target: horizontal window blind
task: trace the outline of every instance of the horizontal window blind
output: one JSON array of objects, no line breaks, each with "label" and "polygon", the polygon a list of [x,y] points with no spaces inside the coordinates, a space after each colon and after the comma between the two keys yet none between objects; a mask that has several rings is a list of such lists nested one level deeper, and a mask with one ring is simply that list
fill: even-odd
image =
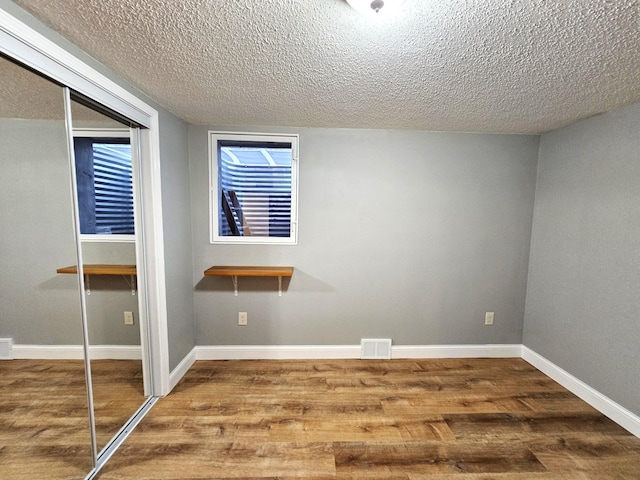
[{"label": "horizontal window blind", "polygon": [[234,235],[272,237],[289,237],[291,232],[292,181],[291,148],[289,144],[285,148],[253,146],[249,147],[237,146],[225,146],[219,149],[219,178],[221,194],[219,198],[229,206],[225,215],[224,204],[220,211],[220,234],[224,236]]},{"label": "horizontal window blind", "polygon": [[127,234],[134,234],[134,213],[131,156],[131,146],[124,144],[105,144],[93,143],[93,158],[95,197],[96,233]]}]

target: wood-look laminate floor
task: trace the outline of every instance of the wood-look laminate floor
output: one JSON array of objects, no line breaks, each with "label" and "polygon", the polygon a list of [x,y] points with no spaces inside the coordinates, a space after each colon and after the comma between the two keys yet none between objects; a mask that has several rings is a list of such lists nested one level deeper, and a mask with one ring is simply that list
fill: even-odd
[{"label": "wood-look laminate floor", "polygon": [[94,407],[96,426],[96,435],[99,452],[130,418],[145,401],[143,381],[142,362],[138,360],[91,360]]},{"label": "wood-look laminate floor", "polygon": [[252,361],[197,361],[170,396],[160,400],[105,467],[98,480],[153,479],[303,479],[426,480],[553,479],[586,480],[640,479],[640,441],[521,359],[428,360]]},{"label": "wood-look laminate floor", "polygon": [[[83,479],[92,467],[84,362],[80,360],[9,360],[0,362],[0,480]],[[101,360],[92,362],[94,393],[98,444],[102,447],[143,402],[141,361]]]}]

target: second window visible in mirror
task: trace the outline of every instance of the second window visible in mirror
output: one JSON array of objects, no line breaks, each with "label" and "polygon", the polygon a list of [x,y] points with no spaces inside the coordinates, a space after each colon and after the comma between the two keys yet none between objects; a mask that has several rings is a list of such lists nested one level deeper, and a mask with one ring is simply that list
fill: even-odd
[{"label": "second window visible in mirror", "polygon": [[101,130],[79,129],[74,131],[74,150],[76,162],[76,175],[77,179],[81,234],[84,241],[133,241],[135,232],[134,225],[134,206],[130,136],[128,130],[121,129],[113,130]]}]

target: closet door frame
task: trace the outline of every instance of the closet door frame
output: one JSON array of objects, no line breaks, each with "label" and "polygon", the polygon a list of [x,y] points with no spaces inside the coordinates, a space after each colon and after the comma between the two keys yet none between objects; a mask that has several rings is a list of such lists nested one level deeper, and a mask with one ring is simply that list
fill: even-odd
[{"label": "closet door frame", "polygon": [[113,81],[5,11],[0,8],[0,51],[49,78],[105,106],[145,127],[139,130],[140,172],[140,203],[143,232],[139,239],[142,263],[138,268],[141,287],[145,285],[148,320],[148,334],[142,336],[142,353],[148,360],[148,370],[145,374],[146,390],[153,397],[166,396],[170,390],[166,291],[160,171],[159,114],[155,109]]}]

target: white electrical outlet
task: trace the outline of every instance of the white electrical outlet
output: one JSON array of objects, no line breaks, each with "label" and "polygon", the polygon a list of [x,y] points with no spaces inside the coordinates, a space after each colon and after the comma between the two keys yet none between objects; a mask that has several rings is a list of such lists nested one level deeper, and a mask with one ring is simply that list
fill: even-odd
[{"label": "white electrical outlet", "polygon": [[238,325],[242,326],[246,326],[248,323],[248,317],[247,312],[239,312],[238,315]]},{"label": "white electrical outlet", "polygon": [[493,325],[494,321],[494,312],[486,312],[485,317],[485,325]]},{"label": "white electrical outlet", "polygon": [[124,324],[127,325],[134,325],[134,319],[133,312],[129,311],[125,311],[124,314]]}]

